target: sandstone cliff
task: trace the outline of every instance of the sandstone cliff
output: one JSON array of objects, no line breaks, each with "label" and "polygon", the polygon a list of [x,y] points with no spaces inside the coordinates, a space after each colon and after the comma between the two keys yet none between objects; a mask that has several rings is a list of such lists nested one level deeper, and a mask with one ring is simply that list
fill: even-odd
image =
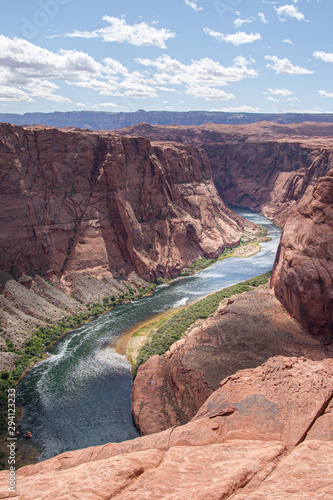
[{"label": "sandstone cliff", "polygon": [[44,462],[22,468],[16,473],[16,492],[8,493],[8,471],[0,472],[0,497],[26,500],[47,499],[103,499],[118,498],[122,500],[143,499],[221,500],[231,498],[239,500],[280,499],[297,500],[301,498],[314,500],[333,498],[332,388],[333,384],[333,360],[313,361],[303,358],[275,357],[255,369],[240,371],[222,381],[218,390],[206,401],[192,421],[181,427],[174,427],[160,433],[117,444],[111,444],[65,453]]},{"label": "sandstone cliff", "polygon": [[238,243],[244,229],[254,232],[254,226],[233,214],[221,201],[213,184],[210,166],[205,153],[196,147],[164,143],[151,144],[149,140],[143,138],[121,137],[104,133],[95,133],[44,128],[24,128],[4,124],[0,125],[1,213],[0,225],[1,243],[0,268],[6,271],[21,270],[60,275],[77,272],[98,276],[117,277],[135,271],[144,279],[153,280],[160,276],[175,276],[195,259],[203,255],[210,257],[217,256],[224,246]]},{"label": "sandstone cliff", "polygon": [[314,188],[312,196],[305,198],[285,225],[275,262],[271,280],[271,284],[277,297],[291,314],[302,324],[307,331],[324,339],[328,343],[332,343],[333,337],[333,168],[327,175],[319,179]]},{"label": "sandstone cliff", "polygon": [[[230,211],[217,195],[206,153],[196,147],[169,143],[152,143],[146,138],[122,137],[105,132],[97,133],[73,129],[61,130],[42,126],[23,128],[1,123],[0,128],[0,297],[1,327],[15,347],[29,338],[32,330],[48,321],[54,321],[86,309],[69,295],[83,302],[100,302],[103,297],[118,296],[136,286],[145,287],[144,280],[153,281],[159,277],[176,276],[183,269],[202,256],[215,257],[227,246],[238,244],[243,233],[255,234],[256,227]],[[7,355],[5,368],[12,357]],[[6,348],[2,337],[0,348]]]},{"label": "sandstone cliff", "polygon": [[135,135],[139,133],[152,139],[174,140],[185,143],[198,145],[206,151],[210,161],[215,184],[222,199],[229,203],[248,207],[263,214],[283,225],[303,196],[310,194],[313,186],[320,177],[324,176],[333,165],[333,126],[329,124],[304,123],[299,125],[277,125],[268,121],[245,126],[241,125],[233,126],[208,124],[197,127],[174,126],[166,127],[142,124],[124,129],[123,133]]},{"label": "sandstone cliff", "polygon": [[139,367],[132,389],[132,411],[135,422],[142,435],[150,434],[161,431],[175,425],[185,424],[192,418],[212,392],[218,388],[220,380],[240,369],[256,367],[272,356],[281,355],[305,356],[311,359],[323,359],[329,354],[320,341],[303,331],[297,323],[286,312],[274,296],[266,290],[248,292],[222,301],[215,315],[203,322],[199,322],[183,339],[175,343],[163,357],[155,356]]}]

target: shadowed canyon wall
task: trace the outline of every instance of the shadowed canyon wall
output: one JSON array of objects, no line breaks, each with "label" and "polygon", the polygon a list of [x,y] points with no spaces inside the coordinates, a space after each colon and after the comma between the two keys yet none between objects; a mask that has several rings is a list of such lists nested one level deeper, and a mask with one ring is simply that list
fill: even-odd
[{"label": "shadowed canyon wall", "polygon": [[200,256],[215,257],[225,246],[238,243],[244,229],[254,232],[254,226],[231,212],[220,199],[213,184],[209,162],[205,152],[195,147],[171,144],[152,144],[145,138],[120,137],[113,135],[46,128],[28,129],[2,124],[0,128],[1,178],[1,215],[0,223],[2,252],[0,258],[0,267],[7,271],[12,269],[54,273],[83,272],[96,276],[101,275],[117,276],[135,271],[145,279],[153,280],[160,276],[174,276]]},{"label": "shadowed canyon wall", "polygon": [[306,330],[317,336],[323,337],[327,343],[331,343],[333,339],[333,168],[327,175],[319,179],[310,198],[304,198],[295,211],[285,224],[272,275],[271,284],[277,297],[291,314],[297,319]]},{"label": "shadowed canyon wall", "polygon": [[245,206],[262,213],[281,224],[283,224],[303,195],[311,195],[315,182],[329,171],[333,164],[333,126],[329,124],[304,123],[299,125],[277,125],[268,121],[245,126],[241,125],[233,126],[208,124],[196,127],[171,126],[167,127],[142,124],[124,129],[122,133],[141,134],[154,140],[158,139],[172,140],[196,145],[205,149],[210,160],[214,182],[222,199],[228,203]]}]

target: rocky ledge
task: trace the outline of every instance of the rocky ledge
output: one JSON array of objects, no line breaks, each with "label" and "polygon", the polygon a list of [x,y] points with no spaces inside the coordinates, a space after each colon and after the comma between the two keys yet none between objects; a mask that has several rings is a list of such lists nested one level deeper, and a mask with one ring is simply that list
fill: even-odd
[{"label": "rocky ledge", "polygon": [[307,331],[323,339],[327,344],[331,344],[333,339],[333,168],[325,176],[319,179],[314,188],[311,196],[305,197],[295,211],[293,217],[289,218],[284,228],[271,279],[271,284],[278,298],[286,308],[303,326]]},{"label": "rocky ledge", "polygon": [[231,498],[239,500],[280,499],[297,500],[301,498],[314,500],[333,498],[333,408],[332,404],[333,360],[311,361],[304,358],[295,358],[277,356],[254,369],[240,371],[222,381],[218,390],[214,392],[188,424],[119,444],[111,444],[65,453],[44,462],[20,469],[17,473],[17,492],[8,492],[8,470],[0,473],[0,498],[16,498],[24,500],[47,499],[64,499],[107,500],[111,498],[143,500],[149,499],[220,500]]},{"label": "rocky ledge", "polygon": [[267,290],[262,289],[244,293],[221,302],[215,315],[204,321],[198,321],[194,328],[187,332],[186,337],[173,344],[168,352],[163,357],[155,356],[139,367],[132,389],[132,411],[135,422],[142,435],[150,434],[161,431],[175,425],[185,424],[193,417],[210,394],[217,389],[221,380],[241,369],[255,367],[275,355],[296,356],[304,356],[317,361],[328,356],[327,350],[320,341],[304,331],[289,315],[274,296]]}]

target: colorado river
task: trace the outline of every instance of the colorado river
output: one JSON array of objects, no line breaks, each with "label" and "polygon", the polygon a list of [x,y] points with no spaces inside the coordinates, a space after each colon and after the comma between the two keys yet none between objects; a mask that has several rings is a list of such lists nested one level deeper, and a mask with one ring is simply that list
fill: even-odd
[{"label": "colorado river", "polygon": [[194,276],[177,279],[169,285],[161,285],[153,295],[122,305],[92,321],[69,333],[56,344],[48,358],[34,367],[24,378],[18,386],[18,395],[24,414],[21,424],[23,430],[30,430],[33,436],[32,441],[40,449],[42,461],[65,451],[112,442],[119,442],[137,437],[139,434],[132,421],[130,402],[130,395],[132,383],[131,368],[125,356],[117,354],[115,347],[120,336],[130,328],[160,312],[191,302],[223,288],[265,272],[272,268],[281,233],[269,220],[247,209],[236,209],[237,213],[256,223],[264,225],[268,230],[272,241],[261,244],[262,249],[260,253],[246,259],[232,258],[219,261]]}]

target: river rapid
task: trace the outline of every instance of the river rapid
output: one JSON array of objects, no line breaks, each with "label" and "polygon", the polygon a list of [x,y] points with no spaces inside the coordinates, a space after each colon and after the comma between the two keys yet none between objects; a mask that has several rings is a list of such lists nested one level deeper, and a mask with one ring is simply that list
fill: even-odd
[{"label": "river rapid", "polygon": [[63,452],[111,442],[120,442],[138,437],[139,433],[132,420],[130,398],[132,384],[131,367],[126,357],[116,353],[116,345],[122,335],[137,324],[150,318],[161,312],[187,304],[223,288],[265,272],[272,268],[281,233],[268,219],[248,209],[242,208],[233,209],[239,214],[251,221],[266,227],[272,240],[261,244],[261,252],[249,258],[231,258],[220,261],[193,276],[178,279],[167,285],[161,285],[153,295],[122,305],[92,321],[68,333],[53,347],[49,357],[34,367],[22,380],[17,389],[18,401],[24,412],[21,425],[23,431],[30,430],[33,436],[31,441],[40,450],[40,460],[45,460]]}]

